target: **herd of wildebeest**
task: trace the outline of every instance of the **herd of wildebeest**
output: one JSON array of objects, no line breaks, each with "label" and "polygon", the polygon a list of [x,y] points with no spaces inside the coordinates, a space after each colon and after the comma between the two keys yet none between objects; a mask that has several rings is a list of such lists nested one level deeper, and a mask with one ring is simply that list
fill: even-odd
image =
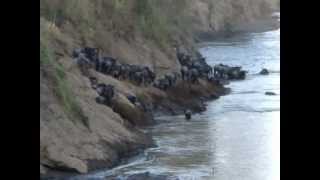
[{"label": "herd of wildebeest", "polygon": [[[150,67],[138,65],[121,63],[112,57],[100,57],[100,53],[98,48],[85,47],[85,48],[74,49],[72,56],[76,61],[80,68],[81,72],[89,77],[93,89],[95,89],[99,95],[96,99],[97,102],[103,104],[110,106],[111,105],[111,101],[115,93],[114,90],[114,86],[98,82],[97,78],[88,75],[89,69],[94,69],[98,72],[108,75],[120,80],[127,80],[139,86],[147,86],[151,85],[165,91],[171,87],[175,86],[179,80],[191,83],[198,83],[200,78],[220,85],[222,81],[229,80],[236,80],[245,79],[247,71],[242,70],[241,66],[233,67],[222,64],[217,64],[212,68],[201,55],[195,57],[183,52],[177,52],[177,57],[181,66],[181,71],[168,74],[165,74],[163,77],[157,78],[156,73]],[[137,99],[133,96],[126,97],[134,104]],[[268,72],[263,72],[260,74],[267,73]],[[265,68],[263,71],[267,71]]]}]

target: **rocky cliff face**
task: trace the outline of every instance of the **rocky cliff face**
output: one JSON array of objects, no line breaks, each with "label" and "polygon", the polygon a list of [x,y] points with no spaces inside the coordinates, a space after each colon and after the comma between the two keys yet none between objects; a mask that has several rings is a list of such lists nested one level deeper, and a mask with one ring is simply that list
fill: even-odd
[{"label": "rocky cliff face", "polygon": [[[81,74],[78,67],[71,57],[72,50],[77,47],[88,46],[101,48],[103,55],[115,57],[121,62],[125,63],[146,65],[155,71],[158,78],[168,72],[180,72],[180,65],[176,57],[175,47],[184,46],[190,53],[194,53],[194,42],[204,33],[210,34],[231,29],[244,22],[252,21],[266,16],[273,8],[271,1],[265,0],[165,0],[161,1],[153,0],[107,0],[86,1],[68,0],[42,0],[40,11],[40,150],[40,174],[50,174],[54,172],[71,172],[84,173],[97,168],[115,166],[120,158],[140,149],[152,145],[150,137],[141,132],[137,127],[153,123],[152,118],[140,113],[124,96],[129,95],[136,95],[147,102],[164,107],[192,106],[193,98],[202,96],[208,98],[221,90],[204,82],[194,87],[190,87],[190,94],[186,94],[179,97],[174,90],[166,92],[150,87],[139,87],[126,81],[120,81],[96,72],[91,72],[101,82],[114,85],[116,89],[116,103],[119,111],[114,111],[109,107],[100,105],[95,102],[96,92],[91,88],[88,78]],[[132,126],[132,120],[139,126]],[[186,86],[182,84],[177,90]],[[201,89],[200,93],[196,89]],[[164,108],[164,112],[169,110]]]}]

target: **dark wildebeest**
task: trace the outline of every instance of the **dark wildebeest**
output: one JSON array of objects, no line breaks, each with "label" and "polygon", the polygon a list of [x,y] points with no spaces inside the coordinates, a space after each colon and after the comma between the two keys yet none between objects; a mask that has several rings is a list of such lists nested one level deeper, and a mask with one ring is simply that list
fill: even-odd
[{"label": "dark wildebeest", "polygon": [[120,63],[116,61],[114,65],[112,66],[111,71],[111,75],[115,78],[119,78],[121,70],[121,64]]},{"label": "dark wildebeest", "polygon": [[139,71],[140,70],[139,66],[135,65],[129,65],[129,79],[132,81],[136,81],[135,73]]},{"label": "dark wildebeest", "polygon": [[154,72],[148,67],[144,67],[144,72],[145,80],[147,84],[150,84],[155,80],[156,76]]},{"label": "dark wildebeest", "polygon": [[162,90],[166,91],[169,87],[170,84],[168,79],[164,78],[160,79],[159,80],[159,88]]},{"label": "dark wildebeest", "polygon": [[96,70],[99,72],[106,74],[110,74],[112,69],[112,68],[116,62],[116,59],[115,59],[111,57],[103,57],[99,59],[98,66],[96,66]]},{"label": "dark wildebeest", "polygon": [[127,98],[131,103],[135,105],[137,101],[137,97],[132,95],[128,95]]},{"label": "dark wildebeest", "polygon": [[165,78],[168,82],[168,87],[170,87],[174,86],[175,81],[174,83],[174,77],[171,75],[167,74],[164,76],[164,80]]},{"label": "dark wildebeest", "polygon": [[241,71],[241,67],[230,67],[227,73],[229,78],[232,79],[239,79],[240,71]]},{"label": "dark wildebeest", "polygon": [[192,113],[188,108],[185,112],[185,119],[190,120],[191,118]]},{"label": "dark wildebeest", "polygon": [[196,83],[198,80],[199,75],[199,71],[197,69],[193,68],[188,71],[189,73],[188,72],[189,77],[188,78],[191,82],[192,83]]},{"label": "dark wildebeest", "polygon": [[215,65],[214,68],[214,76],[220,78],[226,78],[227,80],[228,76],[228,72],[230,68],[231,67],[221,64],[217,64],[219,65]]},{"label": "dark wildebeest", "polygon": [[247,71],[243,71],[243,70],[239,72],[239,77],[237,78],[241,79],[245,79],[246,77]]},{"label": "dark wildebeest", "polygon": [[129,68],[130,68],[128,64],[122,64],[120,68],[120,77],[119,78],[123,80],[130,78],[129,77]]},{"label": "dark wildebeest", "polygon": [[181,68],[181,72],[182,80],[188,80],[188,67],[186,66],[182,66]]},{"label": "dark wildebeest", "polygon": [[139,71],[136,71],[133,75],[134,80],[137,84],[137,85],[141,86],[139,85],[144,84],[144,79],[143,72]]},{"label": "dark wildebeest", "polygon": [[80,53],[76,59],[78,65],[79,65],[81,73],[86,76],[90,75],[89,74],[89,71],[88,70],[93,67],[93,65],[91,61],[87,58],[86,58],[84,54]]},{"label": "dark wildebeest", "polygon": [[182,78],[181,73],[177,72],[173,72],[174,78],[175,76],[176,81],[181,80],[181,76]]},{"label": "dark wildebeest", "polygon": [[86,56],[87,58],[94,62],[96,62],[99,58],[99,49],[97,48],[85,47],[83,50],[83,52]]},{"label": "dark wildebeest", "polygon": [[78,58],[81,53],[83,53],[82,49],[81,48],[77,48],[73,50],[72,55],[73,58]]},{"label": "dark wildebeest", "polygon": [[[82,49],[81,48],[80,52],[85,55],[86,58],[89,59],[90,63],[92,63],[93,68],[94,67],[98,65],[99,63],[99,49],[97,48],[86,47]],[[77,48],[74,52],[76,55],[79,51]]]},{"label": "dark wildebeest", "polygon": [[210,76],[212,76],[213,72],[212,67],[206,64],[204,65],[199,69],[200,73],[200,76],[204,78],[206,78]]},{"label": "dark wildebeest", "polygon": [[[111,105],[111,101],[114,96],[114,86],[110,85],[106,85],[106,84],[101,83],[99,84],[98,84],[96,89],[98,94],[103,98],[97,98],[98,102],[109,106]],[[102,102],[100,101],[103,100]]]},{"label": "dark wildebeest", "polygon": [[142,72],[143,80],[143,85],[146,85],[150,83],[151,81],[150,73],[148,72],[150,72],[148,67],[143,67],[141,71]]}]

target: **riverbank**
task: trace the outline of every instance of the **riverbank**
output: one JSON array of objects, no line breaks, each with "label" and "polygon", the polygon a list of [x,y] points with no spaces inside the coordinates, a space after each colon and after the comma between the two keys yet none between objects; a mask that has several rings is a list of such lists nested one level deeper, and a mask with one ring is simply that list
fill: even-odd
[{"label": "riverbank", "polygon": [[[133,130],[157,123],[152,119],[156,116],[165,115],[173,115],[182,114],[185,109],[190,109],[195,113],[203,111],[206,109],[205,101],[216,99],[220,96],[228,93],[228,89],[224,88],[224,87],[205,80],[201,80],[196,84],[191,84],[186,82],[180,81],[173,87],[164,92],[152,87],[145,88],[135,87],[135,90],[140,101],[153,108],[152,117],[143,115],[138,117],[137,114],[141,113],[138,109],[132,108],[129,111],[128,108],[121,108],[116,112],[123,118],[122,122],[127,124],[125,126]],[[146,148],[156,145],[151,141],[152,136],[145,134],[138,130],[139,131],[134,131],[138,136],[139,143],[125,143],[128,145],[118,144],[105,145],[105,147],[112,146],[110,147],[118,152],[111,161],[105,160],[104,161],[94,160],[87,161],[88,171],[91,172],[103,168],[111,168],[126,162],[127,159],[140,153]],[[70,164],[61,165],[57,164],[55,169],[51,169],[47,168],[46,174],[41,176],[41,179],[62,178],[72,177],[76,175],[72,167],[78,168],[77,166]],[[113,80],[117,83],[113,83],[116,87],[117,90],[124,83],[117,80]],[[119,94],[116,98],[115,102],[121,102],[120,98],[124,96],[120,91]],[[130,106],[130,103],[126,102],[121,104],[121,106]],[[128,90],[129,88],[122,87],[122,90]],[[139,126],[133,126],[132,122],[137,125]],[[127,116],[123,117],[125,113]]]}]

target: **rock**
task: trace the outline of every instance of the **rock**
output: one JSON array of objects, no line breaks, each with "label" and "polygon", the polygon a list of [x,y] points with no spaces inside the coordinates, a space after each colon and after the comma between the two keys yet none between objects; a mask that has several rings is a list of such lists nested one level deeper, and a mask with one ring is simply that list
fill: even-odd
[{"label": "rock", "polygon": [[40,164],[40,174],[46,174],[46,170],[45,167]]},{"label": "rock", "polygon": [[265,92],[265,95],[273,96],[277,94],[273,92]]},{"label": "rock", "polygon": [[264,75],[268,75],[269,73],[269,71],[268,70],[264,68],[264,69],[261,70],[259,74]]},{"label": "rock", "polygon": [[54,146],[50,148],[48,148],[48,158],[47,162],[42,163],[56,170],[68,172],[86,173],[88,172],[88,168],[86,163],[84,161],[65,153],[59,149],[58,151]]},{"label": "rock", "polygon": [[122,94],[117,94],[114,99],[112,103],[113,103],[113,108],[116,113],[120,114],[121,117],[127,120],[134,125],[140,126],[144,126],[153,124],[153,118],[147,113],[143,111],[143,108],[142,108],[140,103],[136,103],[136,105],[132,104],[128,98]]}]

